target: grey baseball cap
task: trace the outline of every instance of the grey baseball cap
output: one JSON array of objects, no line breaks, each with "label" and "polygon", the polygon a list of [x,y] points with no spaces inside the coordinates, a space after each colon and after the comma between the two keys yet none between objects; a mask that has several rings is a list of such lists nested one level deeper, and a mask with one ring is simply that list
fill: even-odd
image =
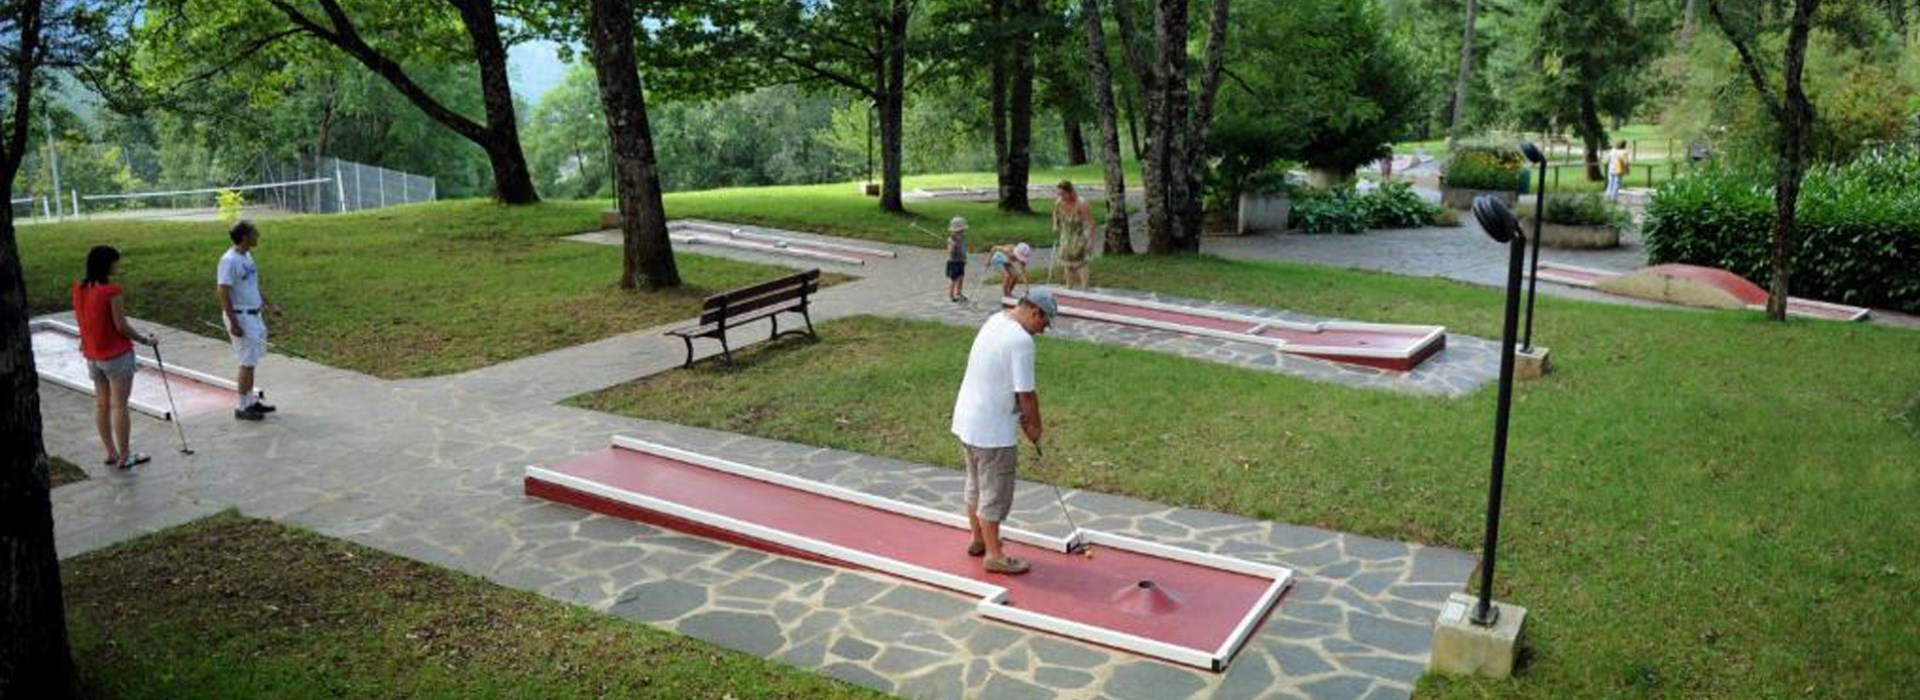
[{"label": "grey baseball cap", "polygon": [[1049,321],[1053,321],[1058,314],[1059,310],[1057,301],[1050,290],[1043,288],[1030,290],[1023,299],[1043,311]]}]

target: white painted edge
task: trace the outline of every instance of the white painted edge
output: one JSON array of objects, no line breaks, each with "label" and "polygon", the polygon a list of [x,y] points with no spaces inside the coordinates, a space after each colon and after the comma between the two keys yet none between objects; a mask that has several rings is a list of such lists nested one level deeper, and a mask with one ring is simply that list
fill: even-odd
[{"label": "white painted edge", "polygon": [[896,258],[898,253],[888,250],[836,242],[750,231],[740,227],[731,227],[721,224],[699,220],[681,220],[676,223],[688,228],[697,228],[745,239],[794,244],[823,249],[890,258]]},{"label": "white painted edge", "polygon": [[1081,290],[1049,288],[1056,297],[1075,297],[1104,302],[1241,322],[1254,326],[1279,327],[1297,331],[1318,333],[1326,329],[1327,323],[1304,323],[1237,313],[1106,294]]},{"label": "white painted edge", "polygon": [[[1787,310],[1789,314],[1810,319],[1844,322],[1858,321],[1868,316],[1870,311],[1864,308],[1796,298],[1790,298]],[[1828,309],[1848,313],[1847,317],[1841,318],[1813,313],[1807,311],[1794,309],[1795,306],[1802,306]],[[1745,307],[1751,310],[1765,311],[1767,307],[1763,304],[1756,304]]]},{"label": "white painted edge", "polygon": [[[60,375],[41,370],[38,374],[40,378],[53,384],[91,396],[96,394],[91,384],[74,381]],[[154,405],[129,397],[128,405],[130,409],[163,420],[173,420],[170,412],[164,407]]]},{"label": "white painted edge", "polygon": [[1589,267],[1555,262],[1543,262],[1538,266],[1543,270],[1558,268],[1563,270],[1607,277],[1619,276],[1625,274],[1630,274],[1614,270]]},{"label": "white painted edge", "polygon": [[[530,465],[526,469],[526,477],[733,532],[771,543],[947,589],[982,596],[975,610],[981,616],[1191,666],[1220,672],[1292,581],[1293,570],[1104,532],[1080,529],[1065,540],[1015,528],[1001,530],[1008,539],[1064,551],[1078,541],[1271,580],[1269,585],[1216,651],[1193,649],[1006,605],[1007,591],[1002,587],[805,537]],[[613,436],[612,447],[648,453],[778,485],[957,528],[967,527],[963,516],[624,436]]]},{"label": "white painted edge", "polygon": [[673,242],[692,245],[710,245],[740,249],[776,255],[784,255],[859,266],[864,266],[866,261],[862,259],[819,251],[782,247],[771,244],[701,233],[677,233],[669,235]]},{"label": "white painted edge", "polygon": [[[1408,359],[1416,355],[1445,333],[1444,327],[1385,324],[1350,324],[1323,321],[1327,330],[1425,330],[1425,335],[1406,351],[1341,346],[1310,345],[1250,333],[1215,329],[1097,311],[1064,307],[1059,311],[1063,315],[1233,341],[1267,345],[1280,351],[1293,354],[1336,355],[1361,358],[1392,359]],[[1018,298],[1004,297],[1002,303],[1010,306],[1018,302]],[[1177,307],[1171,310],[1186,313],[1187,309]]]},{"label": "white painted edge", "polygon": [[[238,384],[233,380],[177,365],[164,368],[166,373],[233,392],[238,392]],[[53,319],[40,319],[30,322],[30,330],[54,330],[78,337],[80,332],[77,326]],[[137,364],[160,371],[160,364],[154,359],[139,355],[135,346],[135,356]],[[256,397],[265,398],[264,388],[255,386]]]},{"label": "white painted edge", "polygon": [[[963,514],[904,502],[793,475],[743,464],[724,459],[624,436],[613,436],[611,446],[664,457],[751,479],[960,529],[967,529],[970,525]],[[1075,537],[1060,538],[1021,528],[1003,527],[1001,531],[1005,539],[1058,552],[1067,552],[1075,541]]]}]

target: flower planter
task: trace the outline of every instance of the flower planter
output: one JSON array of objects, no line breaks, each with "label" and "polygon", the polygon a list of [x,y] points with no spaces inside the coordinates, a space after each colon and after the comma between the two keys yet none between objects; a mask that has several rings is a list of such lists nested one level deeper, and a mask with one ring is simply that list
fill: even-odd
[{"label": "flower planter", "polygon": [[1565,249],[1597,249],[1617,247],[1620,243],[1620,231],[1611,225],[1581,225],[1542,223],[1540,244],[1545,247]]},{"label": "flower planter", "polygon": [[1514,191],[1502,190],[1489,190],[1454,188],[1443,185],[1441,188],[1442,198],[1445,205],[1455,209],[1471,209],[1474,199],[1481,195],[1490,195],[1499,199],[1510,208],[1516,205],[1517,195]]},{"label": "flower planter", "polygon": [[1290,227],[1290,199],[1286,193],[1255,193],[1249,192],[1240,194],[1238,204],[1237,223],[1233,230],[1236,235],[1285,232]]}]

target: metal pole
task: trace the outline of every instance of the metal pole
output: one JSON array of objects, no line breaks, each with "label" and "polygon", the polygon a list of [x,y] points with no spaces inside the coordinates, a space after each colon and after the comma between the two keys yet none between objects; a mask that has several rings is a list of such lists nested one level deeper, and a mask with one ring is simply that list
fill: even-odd
[{"label": "metal pole", "polygon": [[334,164],[336,191],[339,201],[336,213],[343,213],[347,211],[347,202],[344,187],[344,179],[339,167],[339,161],[335,157]]},{"label": "metal pole", "polygon": [[[1518,321],[1520,294],[1520,281],[1525,255],[1525,237],[1514,223],[1513,239],[1510,243],[1508,286],[1503,325],[1501,364],[1484,548],[1484,558],[1482,562],[1479,599],[1471,620],[1476,625],[1491,627],[1497,621],[1498,611],[1491,605],[1510,413],[1515,356],[1515,334]],[[1505,218],[1512,223],[1511,215]]]},{"label": "metal pole", "polygon": [[376,172],[377,186],[379,190],[379,206],[383,208],[387,205],[386,200],[386,194],[384,182],[384,177],[385,169],[376,167]]},{"label": "metal pole", "polygon": [[53,213],[56,218],[61,215],[60,204],[58,194],[61,189],[58,153],[58,144],[55,136],[53,119],[50,112],[46,115],[45,124],[52,179],[52,187]]},{"label": "metal pole", "polygon": [[1526,303],[1526,315],[1525,332],[1523,348],[1531,353],[1532,348],[1531,339],[1533,328],[1535,295],[1538,281],[1538,270],[1544,209],[1544,198],[1546,183],[1544,170],[1539,179],[1539,187],[1536,193],[1536,205],[1534,213],[1532,251]]},{"label": "metal pole", "polygon": [[364,201],[363,191],[361,185],[361,176],[362,168],[360,164],[355,161],[355,176],[354,209],[357,211],[363,209]]},{"label": "metal pole", "polygon": [[71,215],[77,218],[80,214],[79,199],[77,188],[70,191],[71,195]]}]

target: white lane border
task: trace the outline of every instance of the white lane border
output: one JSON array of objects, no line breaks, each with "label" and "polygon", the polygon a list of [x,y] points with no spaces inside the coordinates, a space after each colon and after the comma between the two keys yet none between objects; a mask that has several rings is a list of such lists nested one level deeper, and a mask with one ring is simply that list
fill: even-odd
[{"label": "white lane border", "polygon": [[[1557,263],[1542,262],[1536,279],[1583,288],[1594,288],[1598,280],[1619,276],[1626,273],[1616,271]],[[1562,270],[1576,274],[1570,275],[1557,273],[1555,270]],[[1597,279],[1587,279],[1585,275],[1591,275]]]},{"label": "white lane border", "polygon": [[[1106,532],[1079,529],[1064,539],[1018,528],[1002,528],[1005,538],[1063,553],[1080,542],[1198,565],[1270,580],[1268,587],[1217,649],[1194,649],[1007,605],[1008,591],[1000,586],[911,564],[798,535],[531,465],[526,468],[526,478],[732,532],[784,547],[954,591],[982,597],[975,610],[984,617],[1216,672],[1222,670],[1289,586],[1294,575],[1291,569],[1146,541]],[[614,436],[612,447],[646,453],[959,529],[968,527],[961,515],[624,436]]]},{"label": "white lane border", "polygon": [[[234,380],[175,365],[164,368],[167,374],[209,385],[232,392],[238,392],[238,385]],[[35,319],[30,322],[30,332],[38,330],[54,331],[73,337],[77,344],[80,332],[77,326],[53,319]],[[93,396],[93,388],[90,383],[82,383],[47,372],[40,372],[40,377],[59,385]],[[136,401],[130,398],[128,407],[162,420],[173,420],[171,413],[164,407]],[[151,358],[139,355],[136,348],[135,358],[138,365],[161,371],[159,363]],[[265,399],[264,389],[255,386],[255,397]]]},{"label": "white lane border", "polygon": [[[1060,309],[1064,315],[1234,341],[1269,345],[1280,351],[1296,354],[1331,355],[1383,359],[1409,359],[1420,354],[1444,337],[1446,330],[1444,326],[1333,321],[1302,323],[1203,308],[1084,291],[1049,288],[1056,297],[1082,298],[1094,301],[1194,315],[1249,324],[1249,331],[1237,332],[1068,307]],[[1299,343],[1255,334],[1267,328],[1283,328],[1300,332],[1313,333],[1332,331],[1422,333],[1406,351]],[[1018,298],[1006,297],[1001,301],[1006,305],[1017,303]]]},{"label": "white lane border", "polygon": [[[1862,320],[1870,315],[1870,310],[1866,308],[1807,299],[1789,297],[1788,313],[1804,317],[1825,320],[1849,322]],[[1844,318],[1804,311],[1796,310],[1795,306],[1830,310],[1847,314]],[[1764,311],[1766,305],[1749,305],[1748,308]]]},{"label": "white lane border", "polygon": [[695,232],[691,233],[670,232],[670,238],[674,243],[690,245],[709,245],[727,248],[732,248],[775,255],[790,256],[857,266],[863,266],[867,263],[864,259],[832,253],[735,238],[715,234]]},{"label": "white lane border", "polygon": [[748,230],[740,227],[694,219],[683,219],[674,222],[681,226],[748,240],[777,244],[798,245],[825,250],[888,258],[897,258],[897,253],[889,250],[830,241],[779,235]]}]

